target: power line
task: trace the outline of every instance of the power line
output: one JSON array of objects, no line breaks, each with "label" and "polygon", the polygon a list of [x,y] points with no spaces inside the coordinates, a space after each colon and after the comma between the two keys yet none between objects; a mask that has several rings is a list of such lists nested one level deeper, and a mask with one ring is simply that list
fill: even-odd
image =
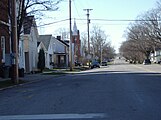
[{"label": "power line", "polygon": [[[139,21],[156,21],[156,20],[152,19],[148,20],[140,19],[132,20],[134,19],[92,19],[90,20],[97,21],[102,21],[115,22],[126,22]],[[87,20],[85,19],[76,19],[79,20]],[[157,20],[158,21],[161,21],[161,20]]]},{"label": "power line", "polygon": [[75,2],[75,0],[73,0],[73,3],[75,4],[73,4],[79,17],[80,18],[81,18],[77,8]]},{"label": "power line", "polygon": [[49,25],[58,23],[66,21],[70,20],[69,19],[65,19],[63,20],[57,21],[45,24],[37,26],[38,27],[46,26]]},{"label": "power line", "polygon": [[[75,1],[76,0],[73,0],[74,6],[79,17],[81,19],[80,15],[76,6]],[[83,24],[85,24],[84,21]]]},{"label": "power line", "polygon": [[[156,21],[156,20],[150,19],[152,20],[144,20],[142,19],[138,20],[140,19],[135,20],[129,19],[89,19],[93,21],[98,21],[111,22],[129,22],[142,21]],[[61,20],[49,23],[41,25],[36,26],[38,27],[46,26],[50,25],[62,22],[68,21],[69,19],[63,19],[65,20]],[[76,18],[78,20],[80,20],[83,21],[88,19],[84,19]],[[121,23],[119,24],[107,24],[110,25],[121,25]],[[75,18],[71,18],[71,19],[75,19]],[[161,20],[157,20],[158,21],[161,21]],[[84,24],[84,23],[83,22],[83,24]]]}]

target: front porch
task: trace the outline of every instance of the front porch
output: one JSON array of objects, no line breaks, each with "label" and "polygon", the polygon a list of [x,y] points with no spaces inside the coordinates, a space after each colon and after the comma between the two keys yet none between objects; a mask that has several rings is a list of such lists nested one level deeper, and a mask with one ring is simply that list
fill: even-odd
[{"label": "front porch", "polygon": [[69,55],[65,53],[54,53],[54,68],[67,68],[69,64],[68,61]]}]

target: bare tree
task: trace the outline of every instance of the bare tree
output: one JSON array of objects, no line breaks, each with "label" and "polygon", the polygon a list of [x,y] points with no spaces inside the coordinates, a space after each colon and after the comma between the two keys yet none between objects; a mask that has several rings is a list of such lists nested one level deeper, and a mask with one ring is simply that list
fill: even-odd
[{"label": "bare tree", "polygon": [[145,58],[145,54],[139,51],[136,44],[132,41],[124,41],[119,49],[121,55],[127,59],[128,60],[130,60],[130,62],[136,63],[136,61],[139,61],[137,62],[142,63]]},{"label": "bare tree", "polygon": [[[64,0],[17,0],[17,35],[18,41],[19,43],[20,36],[23,31],[23,27],[24,21],[25,20],[27,16],[32,15],[33,15],[37,18],[35,19],[42,19],[47,11],[54,11],[58,10],[58,6],[57,5],[62,1]],[[8,19],[12,20],[12,13],[13,11],[11,9],[11,1],[9,0],[7,5],[5,0],[5,3],[4,1],[0,1],[0,5],[2,9],[3,7],[4,12],[2,10],[0,14],[1,15],[5,12],[8,11]]]},{"label": "bare tree", "polygon": [[81,35],[81,39],[82,47],[84,54],[85,57],[87,57],[88,53],[88,46],[87,37],[87,33],[86,32],[82,32]]},{"label": "bare tree", "polygon": [[102,56],[103,60],[106,60],[114,58],[116,56],[116,52],[114,48],[115,47],[112,47],[110,42],[106,43],[105,43],[102,48]]},{"label": "bare tree", "polygon": [[93,26],[92,30],[90,36],[91,34],[91,49],[92,47],[91,51],[92,49],[91,53],[93,53],[93,56],[94,58],[98,58],[100,61],[102,57],[102,60],[106,59],[106,60],[110,58],[113,58],[115,54],[115,51],[113,47],[111,47],[111,45],[109,41],[108,40],[108,35],[105,34],[105,30],[104,32],[99,26]]},{"label": "bare tree", "polygon": [[88,53],[88,44],[87,40],[88,42],[87,37],[87,33],[86,32],[82,32],[81,35],[81,40],[82,52],[82,56],[83,54],[82,59],[83,64],[86,64],[88,61],[87,57]]},{"label": "bare tree", "polygon": [[26,16],[30,15],[34,15],[38,17],[40,19],[42,19],[43,15],[44,17],[44,12],[50,11],[54,11],[58,10],[58,9],[57,5],[62,1],[64,0],[17,0],[18,5],[17,9],[18,7],[17,22],[17,28],[18,40],[20,39],[21,31],[22,33],[22,28],[24,21],[24,20],[26,17]]},{"label": "bare tree", "polygon": [[98,26],[93,26],[93,28],[91,32],[91,46],[92,44],[93,51],[91,51],[94,55],[94,57],[98,57],[100,60],[101,56],[100,57],[101,53],[100,55],[101,51],[101,50],[103,46],[106,42],[107,38],[107,36],[103,30],[100,30],[102,29]]},{"label": "bare tree", "polygon": [[[130,24],[126,32],[126,40],[129,42],[124,43],[121,47],[128,49],[129,49],[129,51],[133,53],[134,56],[136,52],[137,51],[138,51],[145,55],[142,56],[146,56],[147,60],[149,58],[151,51],[152,53],[155,49],[156,48],[160,47],[161,42],[160,37],[161,39],[161,28],[160,30],[161,25],[159,21],[160,18],[159,13],[156,9],[151,9],[153,10],[147,11],[147,12],[143,14],[138,17],[139,21],[137,20],[132,24]],[[137,55],[137,60],[139,60],[139,58]],[[128,43],[128,47],[125,45]],[[122,48],[121,50],[123,50]],[[127,53],[126,51],[125,53]],[[133,59],[132,57],[131,59]]]},{"label": "bare tree", "polygon": [[67,40],[65,39],[69,38],[69,30],[65,28],[61,28],[57,29],[54,33],[56,35],[61,36],[62,40]]}]

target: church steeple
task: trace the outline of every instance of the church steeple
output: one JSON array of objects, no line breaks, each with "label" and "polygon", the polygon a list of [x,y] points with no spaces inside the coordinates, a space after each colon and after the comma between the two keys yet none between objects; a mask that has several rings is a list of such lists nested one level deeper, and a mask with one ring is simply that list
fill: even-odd
[{"label": "church steeple", "polygon": [[76,22],[74,18],[73,32],[73,36],[77,36],[78,34],[78,32]]}]

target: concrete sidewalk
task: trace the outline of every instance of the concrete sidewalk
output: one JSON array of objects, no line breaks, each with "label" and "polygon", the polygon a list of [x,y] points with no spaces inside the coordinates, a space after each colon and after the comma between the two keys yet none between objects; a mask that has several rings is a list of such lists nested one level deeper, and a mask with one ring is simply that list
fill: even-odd
[{"label": "concrete sidewalk", "polygon": [[[20,85],[29,84],[41,81],[45,80],[43,81],[52,79],[57,76],[52,75],[48,75],[38,74],[25,74],[25,76],[23,77],[19,77],[19,80],[27,81],[25,83],[19,84]],[[14,84],[16,85],[12,85],[7,87],[0,88],[0,91],[3,90],[11,88],[18,86],[18,85]],[[1,78],[0,76],[0,81],[12,80],[10,79],[12,78]]]},{"label": "concrete sidewalk", "polygon": [[[24,74],[24,77],[19,77],[20,80],[23,80],[31,82],[35,81],[46,80],[44,79],[49,79],[53,78],[57,76],[61,76],[61,74],[57,75],[43,75],[43,73],[37,73],[35,74]],[[53,71],[49,71],[50,74],[50,72],[54,72],[59,73],[60,72],[64,72],[68,74],[79,73],[84,71],[71,71],[67,71],[67,69],[60,69]],[[12,78],[1,78],[0,76],[0,81],[10,80]],[[89,67],[87,66],[84,66],[84,68],[86,68],[85,70],[83,70],[86,71],[91,69],[87,69]],[[44,73],[48,73],[49,72],[44,72]]]}]

